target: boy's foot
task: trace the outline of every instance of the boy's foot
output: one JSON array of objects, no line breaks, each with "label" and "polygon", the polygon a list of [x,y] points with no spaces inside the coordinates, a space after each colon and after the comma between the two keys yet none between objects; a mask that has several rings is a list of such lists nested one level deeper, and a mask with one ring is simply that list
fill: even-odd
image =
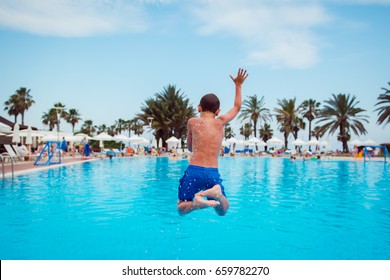
[{"label": "boy's foot", "polygon": [[201,208],[204,207],[215,207],[221,204],[218,201],[214,200],[205,200],[203,197],[203,196],[197,194],[196,196],[195,194],[194,201],[193,199],[195,205]]},{"label": "boy's foot", "polygon": [[216,199],[218,200],[222,195],[222,191],[220,185],[216,185],[211,188],[202,192],[198,193],[197,195],[202,197],[206,197]]}]

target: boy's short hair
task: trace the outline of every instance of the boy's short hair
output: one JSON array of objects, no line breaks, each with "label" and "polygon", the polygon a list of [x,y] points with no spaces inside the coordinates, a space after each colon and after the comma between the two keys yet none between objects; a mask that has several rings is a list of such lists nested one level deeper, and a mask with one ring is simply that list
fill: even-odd
[{"label": "boy's short hair", "polygon": [[202,107],[202,111],[208,111],[214,113],[218,110],[220,106],[220,102],[218,97],[214,94],[210,93],[205,95],[201,98],[199,106],[200,105],[201,109]]}]

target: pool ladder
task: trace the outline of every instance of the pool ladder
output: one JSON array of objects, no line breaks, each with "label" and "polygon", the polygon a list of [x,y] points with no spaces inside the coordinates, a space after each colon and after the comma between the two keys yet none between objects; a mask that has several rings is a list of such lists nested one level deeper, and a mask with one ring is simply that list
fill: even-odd
[{"label": "pool ladder", "polygon": [[14,160],[12,156],[8,153],[4,152],[5,153],[0,154],[0,158],[2,162],[2,173],[3,177],[2,177],[4,181],[5,175],[5,165],[4,167],[5,158],[10,158],[11,162],[12,170],[12,178],[14,178]]}]

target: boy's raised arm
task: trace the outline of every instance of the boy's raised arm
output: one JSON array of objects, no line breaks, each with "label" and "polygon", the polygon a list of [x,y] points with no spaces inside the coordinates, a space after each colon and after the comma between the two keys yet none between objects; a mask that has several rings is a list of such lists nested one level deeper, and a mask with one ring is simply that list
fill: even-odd
[{"label": "boy's raised arm", "polygon": [[246,70],[239,68],[236,78],[230,75],[231,78],[235,84],[235,97],[234,104],[233,108],[229,110],[226,114],[221,116],[219,119],[221,119],[224,123],[228,123],[229,122],[237,115],[240,110],[242,102],[242,96],[241,89],[242,85],[248,76]]}]

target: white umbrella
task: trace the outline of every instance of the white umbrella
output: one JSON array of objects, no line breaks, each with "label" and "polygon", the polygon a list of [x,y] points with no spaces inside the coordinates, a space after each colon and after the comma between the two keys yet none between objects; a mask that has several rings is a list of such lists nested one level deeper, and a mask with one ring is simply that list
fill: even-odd
[{"label": "white umbrella", "polygon": [[80,142],[83,138],[84,137],[73,135],[67,135],[66,137],[65,135],[65,140],[71,142]]},{"label": "white umbrella", "polygon": [[150,141],[142,137],[141,136],[139,144],[144,145],[149,145],[150,143]]},{"label": "white umbrella", "polygon": [[161,148],[162,146],[162,138],[160,138],[158,144],[158,148]]},{"label": "white umbrella", "polygon": [[74,136],[81,137],[82,140],[84,137],[88,140],[92,140],[93,138],[86,134],[82,133],[77,133],[79,134],[75,134]]},{"label": "white umbrella", "polygon": [[134,135],[132,136],[128,139],[131,143],[136,144],[138,144],[143,141],[142,140],[138,135]]},{"label": "white umbrella", "polygon": [[92,138],[95,140],[109,141],[114,140],[113,137],[104,132],[101,133],[94,137]]},{"label": "white umbrella", "polygon": [[177,144],[181,141],[180,140],[173,136],[171,137],[165,141],[167,142],[165,143],[172,144]]},{"label": "white umbrella", "polygon": [[230,138],[225,141],[230,144],[239,143],[239,140],[233,137]]},{"label": "white umbrella", "polygon": [[123,135],[115,135],[113,138],[118,141],[121,142],[129,141],[129,137],[127,137]]},{"label": "white umbrella", "polygon": [[298,138],[298,139],[295,140],[291,143],[295,146],[303,146],[307,144],[307,143],[302,140]]},{"label": "white umbrella", "polygon": [[364,147],[365,146],[378,146],[378,143],[372,140],[373,139],[369,139],[363,142]]},{"label": "white umbrella", "polygon": [[121,143],[120,146],[121,150],[122,148],[122,143],[128,141],[129,141],[129,137],[127,137],[123,135],[115,135],[113,138]]},{"label": "white umbrella", "polygon": [[283,144],[283,141],[276,137],[273,137],[267,141],[267,145],[279,145]]},{"label": "white umbrella", "polygon": [[306,143],[307,145],[311,146],[312,145],[316,145],[314,146],[320,145],[320,141],[319,141],[316,139],[312,139]]},{"label": "white umbrella", "polygon": [[364,143],[358,139],[355,139],[351,141],[350,140],[349,144],[355,146],[360,146]]},{"label": "white umbrella", "polygon": [[13,134],[12,142],[17,143],[21,142],[20,141],[19,128],[19,124],[16,123],[14,127]]},{"label": "white umbrella", "polygon": [[46,135],[41,138],[41,140],[46,142],[47,141],[57,141],[58,139],[57,135],[55,135],[50,133]]},{"label": "white umbrella", "polygon": [[19,136],[22,137],[28,137],[29,132],[31,136],[32,137],[41,137],[45,136],[43,134],[36,131],[33,131],[30,126],[28,129],[24,129],[19,131]]},{"label": "white umbrella", "polygon": [[158,143],[157,145],[157,142],[156,138],[153,138],[152,143],[152,147],[157,147]]},{"label": "white umbrella", "polygon": [[222,140],[222,144],[221,144],[223,147],[228,145],[228,144],[225,138]]},{"label": "white umbrella", "polygon": [[92,138],[95,140],[99,140],[100,141],[99,146],[102,150],[104,147],[104,141],[109,141],[113,140],[113,137],[104,132],[101,133],[96,136]]},{"label": "white umbrella", "polygon": [[27,132],[26,135],[26,140],[25,144],[27,145],[31,145],[32,143],[32,131],[31,126],[28,126]]},{"label": "white umbrella", "polygon": [[256,145],[260,146],[264,146],[263,147],[268,145],[262,140],[260,140],[260,142]]},{"label": "white umbrella", "polygon": [[255,145],[261,142],[262,141],[257,138],[253,136],[254,137],[252,137],[247,141],[245,142],[248,143],[250,145]]},{"label": "white umbrella", "polygon": [[178,146],[178,145],[180,142],[180,140],[173,136],[171,137],[170,138],[166,140],[166,142],[168,145],[168,149],[170,149],[172,147]]}]

